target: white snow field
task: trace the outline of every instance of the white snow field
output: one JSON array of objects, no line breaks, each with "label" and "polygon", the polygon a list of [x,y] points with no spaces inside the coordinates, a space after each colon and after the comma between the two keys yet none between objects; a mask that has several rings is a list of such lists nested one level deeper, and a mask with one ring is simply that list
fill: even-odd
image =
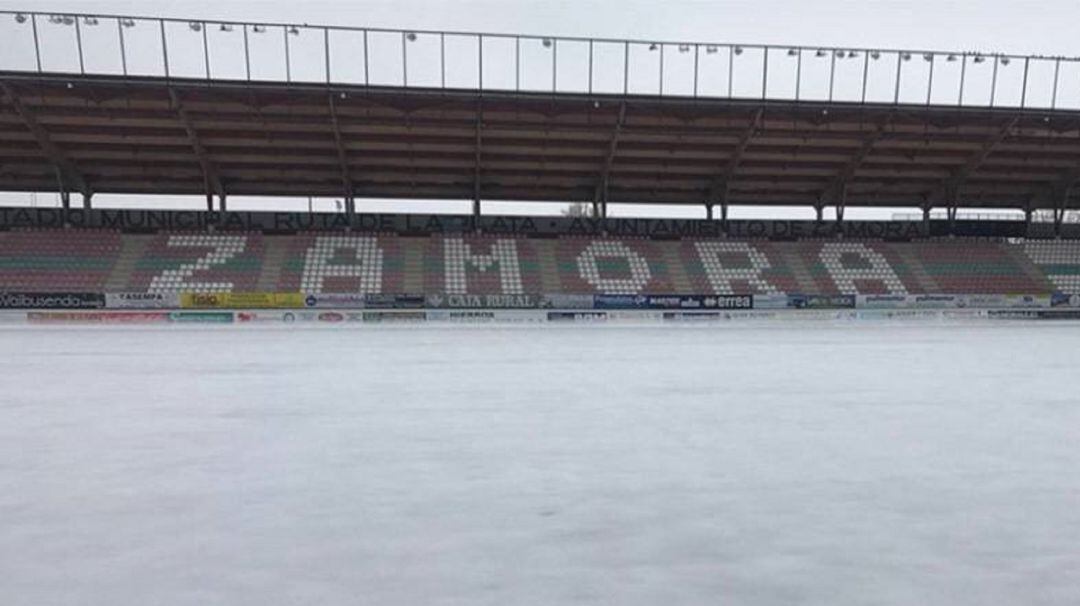
[{"label": "white snow field", "polygon": [[595,327],[391,327],[359,329],[27,328],[0,330],[0,605],[526,604],[701,605],[1076,605],[1080,599],[1080,324],[968,323],[963,324]]}]

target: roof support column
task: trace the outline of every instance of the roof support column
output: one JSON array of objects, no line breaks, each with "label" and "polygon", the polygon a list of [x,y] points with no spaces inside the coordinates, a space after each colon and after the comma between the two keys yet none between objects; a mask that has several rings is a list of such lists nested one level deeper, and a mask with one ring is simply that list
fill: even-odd
[{"label": "roof support column", "polygon": [[846,208],[847,186],[846,182],[841,185],[835,209],[837,222],[843,222]]},{"label": "roof support column", "polygon": [[481,213],[481,177],[482,143],[483,107],[483,101],[482,96],[477,99],[475,131],[475,154],[472,213],[474,220],[475,228],[479,230],[479,220]]},{"label": "roof support column", "polygon": [[1059,188],[1055,196],[1053,214],[1054,234],[1055,238],[1060,238],[1069,197],[1071,196],[1072,183]]},{"label": "roof support column", "polygon": [[169,97],[174,111],[187,136],[189,142],[203,173],[206,190],[208,211],[213,211],[213,196],[216,192],[222,199],[226,193],[215,165],[211,160],[207,151],[202,144],[194,127],[193,123],[176,90],[169,88]]},{"label": "roof support column", "polygon": [[606,217],[606,205],[608,198],[608,193],[610,174],[617,150],[620,134],[625,121],[626,107],[625,102],[620,105],[606,155],[594,189],[594,203],[598,203],[601,207],[602,215]]},{"label": "roof support column", "polygon": [[80,192],[85,196],[89,196],[93,193],[83,174],[71,159],[54,143],[50,134],[45,128],[41,126],[33,112],[24,105],[13,87],[5,82],[0,82],[0,89],[4,94],[14,111],[31,133],[42,152],[55,169],[62,201],[70,201],[69,191],[73,189]]},{"label": "roof support column", "polygon": [[[348,161],[348,157],[341,129],[333,93],[328,95],[329,108],[341,174],[345,211],[349,217],[349,223],[352,224],[352,218],[355,214],[354,186]],[[341,93],[343,99],[345,94]]]}]

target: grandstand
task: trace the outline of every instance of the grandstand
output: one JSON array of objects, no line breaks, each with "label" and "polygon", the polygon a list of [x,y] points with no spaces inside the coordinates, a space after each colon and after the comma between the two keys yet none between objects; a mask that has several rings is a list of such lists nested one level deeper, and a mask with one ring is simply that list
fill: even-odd
[{"label": "grandstand", "polygon": [[573,237],[539,238],[474,235],[403,236],[395,234],[346,235],[314,232],[295,235],[266,235],[259,232],[127,234],[106,230],[75,231],[59,237],[54,230],[0,232],[0,290],[54,292],[238,292],[514,294],[543,293],[586,294],[693,293],[716,294],[1049,294],[1056,291],[1080,295],[1080,247],[1072,241],[1007,242],[951,240],[900,243],[869,240],[787,242],[689,238],[670,240],[622,237]]},{"label": "grandstand", "polygon": [[[1080,178],[1080,103],[1059,80],[1080,65],[1075,59],[926,51],[825,48],[568,38],[143,18],[3,12],[13,39],[23,39],[22,65],[0,65],[4,110],[0,117],[0,191],[59,191],[61,209],[0,208],[0,292],[148,295],[298,293],[416,297],[453,295],[518,296],[752,296],[757,298],[886,296],[1060,296],[1080,295],[1080,227],[1064,220],[1080,203],[1073,186]],[[228,196],[335,196],[345,201],[337,213],[230,212]],[[112,66],[77,37],[77,63],[64,63],[49,38],[71,26],[81,32],[113,21],[121,43]],[[364,198],[468,200],[474,212],[467,216],[363,214]],[[591,216],[571,218],[484,215],[484,200],[588,204]],[[284,77],[258,77],[247,36],[280,29],[285,47]],[[806,60],[861,67],[861,78],[824,89],[795,71],[790,81],[775,75]],[[608,203],[703,207],[704,220],[615,219],[608,216]],[[135,70],[124,44],[126,32],[148,27],[160,30],[160,63]],[[224,35],[243,30],[245,69],[240,74],[214,67],[211,28]],[[522,86],[521,48],[535,43],[551,52],[550,87]],[[730,220],[732,207],[808,206],[817,221]],[[845,221],[846,208],[917,208],[914,221]],[[363,39],[364,76],[341,75],[338,65],[343,38]],[[449,37],[475,41],[475,53],[440,49],[418,65],[409,48]],[[323,45],[318,77],[288,56],[292,39]],[[172,212],[153,208],[157,196],[205,195],[206,212]],[[133,212],[97,209],[94,195],[145,194],[145,209]],[[640,73],[639,51],[659,53],[658,88],[642,90],[630,73]],[[1026,74],[1019,90],[1000,90],[995,74],[1013,64]],[[401,60],[401,77],[375,80],[366,72],[369,65]],[[448,82],[446,63],[467,67],[475,60],[476,81]],[[664,71],[664,50],[694,58],[692,69]],[[1012,209],[1006,220],[968,219],[961,209]],[[726,56],[726,86],[709,86],[711,60]],[[929,79],[903,77],[914,55],[930,65]],[[490,54],[495,48],[516,58],[492,73]],[[569,65],[556,54],[559,47],[581,50]],[[990,63],[995,75],[987,90],[978,74]],[[937,61],[962,68],[932,76]],[[736,68],[759,79],[749,91]],[[367,43],[379,38],[401,41],[392,48]],[[563,75],[586,73],[587,79],[569,85]],[[82,194],[82,208],[71,204],[71,194]]]}]

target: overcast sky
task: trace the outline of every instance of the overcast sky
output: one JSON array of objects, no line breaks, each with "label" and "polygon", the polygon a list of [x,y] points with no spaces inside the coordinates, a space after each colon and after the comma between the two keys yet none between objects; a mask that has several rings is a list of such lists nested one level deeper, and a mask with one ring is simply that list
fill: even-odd
[{"label": "overcast sky", "polygon": [[[214,20],[269,21],[414,29],[454,30],[543,35],[779,44],[783,45],[948,50],[1079,56],[1077,25],[1080,21],[1080,2],[1056,0],[1033,1],[821,0],[694,1],[588,0],[565,1],[503,0],[381,0],[351,1],[308,0],[303,2],[204,0],[176,1],[41,0],[18,2],[0,1],[2,9],[56,12],[112,13]],[[1080,80],[1072,91],[1080,104]],[[369,208],[384,209],[385,205],[368,203]],[[0,52],[15,52],[7,45]],[[50,202],[40,196],[38,203]]]}]

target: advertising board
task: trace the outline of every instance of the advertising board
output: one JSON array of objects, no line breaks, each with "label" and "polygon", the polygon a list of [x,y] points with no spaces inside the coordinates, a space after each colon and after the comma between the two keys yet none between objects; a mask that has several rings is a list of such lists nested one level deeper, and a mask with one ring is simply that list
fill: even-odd
[{"label": "advertising board", "polygon": [[286,308],[304,308],[304,296],[300,293],[271,293],[251,292],[249,293],[181,293],[180,298],[180,307],[187,309],[263,309]]},{"label": "advertising board", "polygon": [[105,308],[110,309],[167,309],[180,307],[180,295],[176,293],[105,293]]},{"label": "advertising board", "polygon": [[752,309],[754,304],[754,297],[750,295],[703,295],[699,294],[683,295],[659,295],[649,294],[627,295],[598,294],[594,296],[594,309],[651,309],[655,310],[676,309],[698,310],[747,309]]},{"label": "advertising board", "polygon": [[48,293],[32,292],[0,292],[0,309],[99,309],[105,307],[105,297],[102,293],[70,292],[52,292]]}]

